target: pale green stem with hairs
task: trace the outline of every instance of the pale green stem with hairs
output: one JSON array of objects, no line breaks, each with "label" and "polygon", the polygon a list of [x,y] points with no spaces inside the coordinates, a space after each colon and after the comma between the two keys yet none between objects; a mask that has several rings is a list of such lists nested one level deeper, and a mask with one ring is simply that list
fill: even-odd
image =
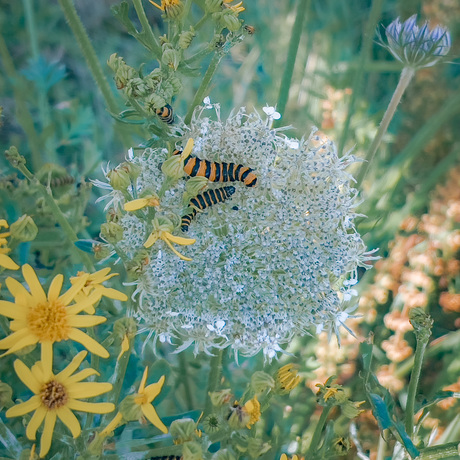
[{"label": "pale green stem with hairs", "polygon": [[78,237],[62,212],[49,192],[46,187],[41,184],[27,168],[24,164],[19,164],[17,168],[27,179],[35,185],[49,207],[51,212],[67,237],[71,244],[71,248],[74,253],[76,253],[82,262],[89,271],[94,271],[95,269],[93,263],[87,254],[77,249],[74,244],[78,239]]},{"label": "pale green stem with hairs", "polygon": [[377,451],[377,455],[376,460],[384,460],[385,458],[385,451],[386,443],[381,433],[379,437],[379,439]]},{"label": "pale green stem with hairs", "polygon": [[419,457],[417,457],[417,460],[429,460],[454,459],[460,457],[460,443],[458,442],[454,442],[438,446],[428,447],[422,451]]},{"label": "pale green stem with hairs", "polygon": [[210,370],[208,380],[208,384],[206,394],[206,400],[205,407],[203,415],[205,417],[211,413],[212,409],[212,403],[210,398],[209,393],[216,391],[220,377],[222,369],[223,350],[218,350],[216,355],[211,358],[210,365]]},{"label": "pale green stem with hairs", "polygon": [[305,458],[313,458],[319,447],[319,442],[320,444],[322,432],[328,416],[333,406],[324,406],[322,412],[318,421],[315,428],[310,445],[306,454],[305,453]]},{"label": "pale green stem with hairs", "polygon": [[79,45],[94,79],[101,92],[110,112],[115,113],[119,113],[118,105],[104,74],[94,49],[83,25],[78,15],[72,0],[58,0],[66,18]]},{"label": "pale green stem with hairs", "polygon": [[189,125],[190,124],[195,107],[199,105],[207,94],[209,85],[212,79],[223,56],[223,53],[216,53],[212,58],[207,70],[200,85],[196,93],[192,103],[188,112],[185,118],[185,124]]},{"label": "pale green stem with hairs", "polygon": [[366,176],[366,175],[378,149],[392,119],[400,102],[402,97],[410,82],[415,74],[415,69],[407,67],[405,67],[401,73],[400,79],[382,120],[376,135],[367,153],[366,160],[363,164],[357,178],[357,186],[361,185]]},{"label": "pale green stem with hairs", "polygon": [[372,2],[368,20],[363,35],[363,41],[360,56],[357,62],[357,65],[353,80],[353,84],[351,90],[351,95],[347,109],[347,113],[340,140],[338,150],[339,154],[341,154],[344,148],[356,101],[363,81],[363,77],[366,70],[366,63],[370,60],[373,42],[373,38],[378,20],[380,19],[383,4],[383,0],[376,0]]},{"label": "pale green stem with hairs", "polygon": [[[277,111],[281,113],[284,117],[285,110],[289,95],[289,91],[292,79],[296,59],[303,28],[304,19],[306,14],[307,7],[311,0],[299,0],[297,6],[294,25],[292,31],[288,51],[285,69],[282,77],[279,95],[277,105]],[[280,123],[279,122],[275,122],[275,126]]]},{"label": "pale green stem with hairs", "polygon": [[142,27],[143,32],[145,33],[147,38],[150,45],[150,49],[156,59],[161,59],[161,47],[153,32],[149,22],[142,4],[141,0],[133,0],[133,4]]}]

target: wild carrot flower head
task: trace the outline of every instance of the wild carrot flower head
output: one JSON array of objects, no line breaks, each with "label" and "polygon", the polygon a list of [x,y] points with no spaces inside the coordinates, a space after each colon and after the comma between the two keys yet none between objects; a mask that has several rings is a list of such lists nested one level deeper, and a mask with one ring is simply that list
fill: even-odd
[{"label": "wild carrot flower head", "polygon": [[400,61],[406,66],[414,68],[428,67],[433,65],[449,52],[451,45],[451,37],[449,31],[445,28],[440,26],[430,29],[426,21],[421,27],[417,26],[417,15],[414,15],[401,24],[399,17],[394,21],[385,29],[386,41],[378,30],[378,35],[379,43],[390,51],[396,59]]},{"label": "wild carrot flower head", "polygon": [[[195,343],[195,351],[230,346],[238,353],[250,356],[262,350],[270,360],[294,334],[304,334],[315,328],[335,331],[336,326],[344,323],[348,316],[350,298],[354,292],[348,279],[356,279],[356,268],[370,258],[353,224],[357,191],[350,186],[351,177],[344,169],[355,160],[350,154],[339,157],[334,144],[313,134],[306,139],[291,139],[271,127],[273,117],[246,112],[244,108],[235,111],[226,121],[221,119],[218,105],[207,104],[196,110],[189,128],[183,127],[185,134],[176,147],[181,151],[191,138],[195,141],[191,157],[227,165],[222,171],[223,179],[233,178],[232,193],[223,198],[222,188],[229,184],[208,181],[204,193],[197,186],[195,206],[190,207],[190,178],[168,179],[171,186],[162,192],[167,182],[161,168],[169,154],[163,149],[148,149],[130,161],[142,166],[135,193],[130,187],[127,194],[140,196],[144,189],[153,189],[160,198],[160,206],[122,214],[119,223],[123,228],[123,239],[116,244],[129,258],[136,259],[154,235],[155,242],[148,247],[149,261],[135,274],[139,307],[136,316],[145,327],[155,332],[161,341],[180,337],[184,343],[180,350]],[[191,216],[187,234],[197,242],[180,248],[185,257],[179,258],[165,240],[161,241],[153,221],[167,219],[170,224],[168,235],[181,236],[185,214]],[[123,210],[124,198],[115,189],[109,195],[111,205]],[[210,172],[219,166],[210,164]]]},{"label": "wild carrot flower head", "polygon": [[20,379],[34,394],[29,400],[16,405],[6,412],[6,417],[15,417],[34,412],[27,426],[26,433],[28,439],[35,440],[37,430],[44,420],[44,428],[41,438],[40,457],[46,455],[50,448],[57,417],[67,426],[74,438],[80,437],[81,430],[80,423],[71,410],[102,414],[113,411],[116,407],[111,403],[95,403],[85,402],[79,400],[97,396],[110,391],[113,386],[109,383],[81,382],[86,378],[93,375],[99,375],[95,369],[87,368],[75,374],[75,372],[86,357],[87,351],[79,352],[66,368],[56,375],[52,371],[52,361],[47,357],[42,361],[35,363],[30,370],[20,359],[14,362],[15,371]]}]

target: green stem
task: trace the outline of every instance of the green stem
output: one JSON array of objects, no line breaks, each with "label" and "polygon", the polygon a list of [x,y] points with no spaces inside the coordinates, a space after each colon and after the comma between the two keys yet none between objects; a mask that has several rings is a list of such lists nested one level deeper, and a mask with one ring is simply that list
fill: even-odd
[{"label": "green stem", "polygon": [[99,88],[111,113],[119,113],[118,105],[104,74],[94,49],[83,25],[79,17],[72,0],[59,0],[61,7],[85,58],[94,80]]},{"label": "green stem", "polygon": [[223,53],[216,53],[212,58],[208,68],[198,89],[188,112],[185,118],[185,124],[189,125],[190,124],[195,107],[199,105],[207,94],[208,88],[211,81],[223,56]]},{"label": "green stem", "polygon": [[17,168],[27,179],[33,183],[43,197],[51,212],[69,240],[71,244],[72,251],[78,255],[82,262],[89,271],[94,271],[95,269],[93,263],[87,254],[77,249],[73,243],[77,241],[78,237],[74,231],[74,230],[56,203],[54,199],[45,186],[42,185],[27,168],[24,164],[19,164]]},{"label": "green stem", "polygon": [[288,51],[285,69],[282,77],[279,95],[277,105],[277,111],[281,113],[284,117],[285,113],[285,110],[288,99],[291,82],[301,36],[303,31],[303,25],[307,7],[311,0],[299,0],[297,6],[294,25],[292,31]]},{"label": "green stem", "polygon": [[386,443],[383,436],[382,437],[383,432],[379,437],[378,447],[377,451],[377,455],[375,460],[384,460],[385,458],[385,451]]},{"label": "green stem", "polygon": [[423,450],[417,460],[430,460],[445,459],[452,458],[452,459],[460,457],[460,443],[457,441],[445,445],[429,447]]},{"label": "green stem", "polygon": [[383,0],[374,0],[371,5],[371,10],[369,14],[369,20],[367,21],[363,36],[363,41],[360,56],[357,62],[357,66],[354,75],[351,95],[348,107],[345,122],[342,130],[338,150],[339,154],[343,151],[354,110],[355,104],[359,95],[366,67],[366,63],[371,59],[373,40],[377,23],[381,15]]},{"label": "green stem", "polygon": [[146,35],[148,42],[150,46],[149,48],[153,54],[156,59],[160,59],[162,53],[161,51],[161,47],[154,34],[151,27],[142,4],[141,0],[133,0],[134,7],[142,27],[142,32]]},{"label": "green stem", "polygon": [[208,379],[208,383],[206,395],[206,400],[204,412],[204,418],[212,411],[212,405],[211,400],[209,394],[217,389],[218,384],[222,369],[223,350],[218,350],[216,355],[211,358],[210,365],[210,370]]},{"label": "green stem", "polygon": [[35,24],[33,7],[31,1],[32,0],[23,0],[25,20],[29,36],[32,54],[34,60],[37,60],[39,56],[39,52],[37,36]]},{"label": "green stem", "polygon": [[413,366],[410,378],[405,413],[405,428],[408,435],[413,439],[413,421],[414,415],[415,399],[420,377],[421,371],[425,350],[427,346],[429,338],[429,334],[417,337],[417,342]]},{"label": "green stem", "polygon": [[207,13],[205,13],[202,18],[198,21],[194,27],[194,30],[197,31],[202,27],[209,17],[209,14]]},{"label": "green stem", "polygon": [[14,97],[16,104],[16,113],[17,119],[26,134],[31,155],[31,161],[33,169],[36,171],[40,168],[42,163],[41,152],[42,143],[35,129],[34,121],[31,115],[24,97],[25,92],[20,89],[25,83],[23,77],[16,72],[13,59],[12,59],[2,35],[0,35],[0,53],[3,69],[11,82],[17,82],[13,86]]},{"label": "green stem", "polygon": [[415,74],[414,68],[404,67],[401,73],[400,79],[382,120],[376,135],[370,147],[366,157],[366,162],[364,162],[357,178],[357,186],[361,185],[367,173],[384,136],[400,102],[402,97],[410,82]]},{"label": "green stem", "polygon": [[306,454],[304,458],[313,458],[314,454],[317,452],[321,438],[322,432],[326,422],[329,414],[333,406],[325,406],[317,423],[312,438],[310,445]]},{"label": "green stem", "polygon": [[190,387],[187,366],[187,362],[185,358],[185,352],[183,352],[178,354],[179,364],[179,369],[185,392],[185,397],[187,405],[187,410],[192,410],[194,406],[193,399]]}]

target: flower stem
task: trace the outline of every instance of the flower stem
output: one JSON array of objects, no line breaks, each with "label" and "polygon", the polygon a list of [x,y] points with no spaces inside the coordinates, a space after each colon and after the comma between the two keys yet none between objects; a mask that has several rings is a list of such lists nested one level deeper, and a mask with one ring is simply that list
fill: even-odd
[{"label": "flower stem", "polygon": [[420,460],[432,460],[453,458],[458,458],[460,453],[460,443],[458,441],[446,444],[437,446],[429,447],[423,450],[418,458]]},{"label": "flower stem", "polygon": [[185,124],[189,125],[190,124],[194,109],[202,102],[208,90],[209,85],[212,79],[223,56],[223,53],[215,53],[211,60],[210,64],[196,93],[192,103],[188,112],[185,118]]},{"label": "flower stem", "polygon": [[303,31],[303,25],[307,7],[310,3],[310,0],[299,0],[297,6],[294,25],[292,31],[289,45],[287,58],[281,82],[279,95],[277,105],[277,111],[281,113],[284,116],[286,106],[288,99],[291,82],[301,36]]},{"label": "flower stem", "polygon": [[185,397],[187,405],[187,410],[192,410],[194,406],[192,394],[190,389],[188,372],[187,367],[187,362],[185,358],[185,352],[183,352],[178,354],[179,364],[179,369],[185,392]]},{"label": "flower stem", "polygon": [[110,112],[115,113],[119,112],[118,105],[103,72],[97,56],[84,27],[79,17],[72,0],[58,0],[66,18],[79,45],[94,79],[102,94]]},{"label": "flower stem", "polygon": [[385,458],[385,451],[386,443],[383,436],[382,437],[382,433],[379,437],[379,441],[378,443],[376,460],[384,460]]},{"label": "flower stem", "polygon": [[383,3],[383,0],[376,0],[371,3],[371,10],[369,14],[369,18],[366,24],[363,36],[360,56],[357,62],[357,66],[354,74],[353,83],[351,90],[351,95],[348,106],[346,117],[342,131],[338,148],[338,152],[341,153],[344,148],[356,101],[360,92],[364,74],[367,69],[367,64],[371,59],[372,46],[374,42],[373,39],[377,23],[381,15]]},{"label": "flower stem", "polygon": [[210,367],[207,390],[206,395],[206,402],[204,412],[204,417],[210,413],[212,409],[212,405],[209,393],[216,390],[221,373],[222,368],[223,350],[218,350],[217,354],[211,358]]},{"label": "flower stem", "polygon": [[142,30],[145,34],[147,38],[149,44],[149,48],[152,53],[157,60],[161,57],[161,48],[153,32],[149,22],[142,4],[141,0],[133,0],[134,7],[142,27]]},{"label": "flower stem", "polygon": [[314,454],[317,452],[319,443],[320,443],[321,437],[322,432],[328,416],[333,406],[325,406],[317,423],[312,438],[310,445],[306,454],[304,458],[313,458]]},{"label": "flower stem", "polygon": [[415,70],[406,66],[401,72],[400,79],[382,120],[376,135],[370,147],[366,157],[366,162],[363,163],[357,178],[357,186],[361,185],[366,175],[384,136],[400,102],[402,97],[410,82],[415,74]]},{"label": "flower stem", "polygon": [[408,391],[405,414],[405,428],[407,433],[412,439],[413,435],[413,421],[414,415],[415,399],[420,377],[424,354],[427,346],[430,335],[426,334],[427,335],[418,335],[414,359],[414,363],[411,374]]}]

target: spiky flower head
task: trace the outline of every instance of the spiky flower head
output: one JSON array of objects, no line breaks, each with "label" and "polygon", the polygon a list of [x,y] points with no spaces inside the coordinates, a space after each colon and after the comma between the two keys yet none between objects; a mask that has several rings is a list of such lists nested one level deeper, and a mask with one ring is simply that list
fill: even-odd
[{"label": "spiky flower head", "polygon": [[386,41],[378,30],[378,35],[379,43],[390,51],[394,57],[408,67],[414,68],[431,67],[450,51],[451,43],[451,37],[447,28],[440,26],[430,29],[427,20],[421,27],[417,26],[417,15],[413,15],[401,24],[399,17],[394,21],[385,29]]},{"label": "spiky flower head", "polygon": [[[344,169],[356,160],[349,154],[339,157],[334,144],[313,134],[306,139],[291,139],[271,127],[272,118],[239,109],[225,121],[221,119],[218,105],[207,104],[195,111],[190,128],[183,127],[186,133],[176,147],[182,150],[193,139],[192,156],[220,163],[224,162],[253,169],[258,185],[249,187],[242,181],[233,182],[234,193],[226,200],[207,207],[191,220],[187,234],[196,241],[194,245],[180,246],[184,257],[179,257],[163,238],[158,238],[153,222],[168,219],[168,238],[181,238],[181,216],[189,213],[182,200],[188,177],[168,179],[171,185],[166,191],[162,190],[167,152],[161,149],[148,149],[132,160],[140,165],[142,171],[136,183],[136,191],[128,189],[132,196],[141,195],[144,189],[155,187],[160,200],[159,208],[124,213],[119,223],[123,228],[123,237],[117,246],[132,260],[140,250],[149,250],[149,263],[137,274],[135,295],[140,306],[136,314],[139,322],[162,338],[180,339],[184,342],[178,351],[195,343],[195,352],[231,346],[237,352],[251,357],[262,349],[269,360],[296,334],[304,334],[313,329],[335,331],[349,316],[352,279],[356,278],[356,268],[371,258],[353,224],[357,191],[350,186],[351,177]],[[110,206],[122,209],[126,198],[115,191],[109,192]],[[229,185],[209,182],[208,191]],[[181,155],[170,156],[177,162]]]}]

